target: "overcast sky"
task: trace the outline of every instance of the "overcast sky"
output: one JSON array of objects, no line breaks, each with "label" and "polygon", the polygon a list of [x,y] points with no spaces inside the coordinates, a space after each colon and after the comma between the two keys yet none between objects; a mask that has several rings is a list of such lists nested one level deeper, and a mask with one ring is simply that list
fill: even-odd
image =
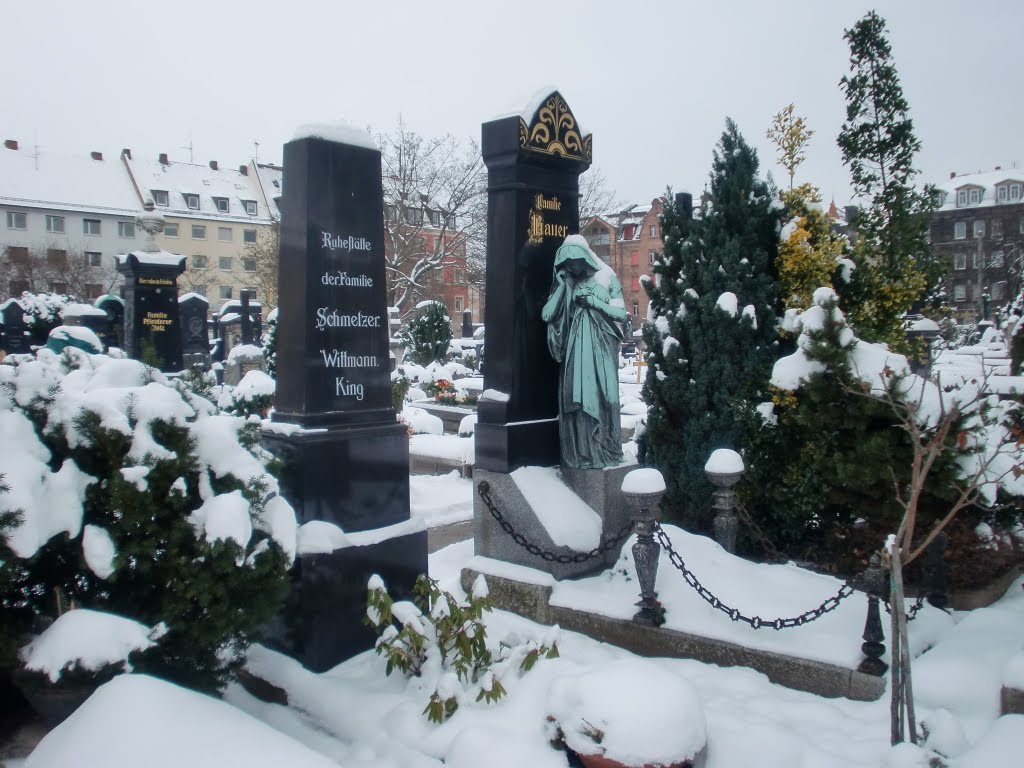
[{"label": "overcast sky", "polygon": [[1022,0],[747,1],[646,2],[386,0],[353,3],[335,0],[121,2],[112,0],[28,0],[4,5],[0,29],[6,71],[0,98],[0,134],[44,153],[132,152],[187,161],[191,142],[195,161],[239,165],[251,158],[257,141],[260,161],[281,162],[282,146],[303,122],[343,120],[387,130],[401,117],[418,133],[479,139],[481,122],[521,108],[541,86],[556,85],[593,139],[594,159],[622,200],[648,201],[668,186],[699,193],[707,178],[713,147],[730,115],[779,183],[785,178],[764,135],[774,114],[791,101],[816,132],[797,180],[814,182],[840,205],[849,201],[849,177],[834,141],[845,115],[839,80],[847,71],[848,51],[842,32],[873,7],[886,19],[894,57],[923,149],[917,160],[925,181],[940,182],[953,170],[963,172],[1024,165],[1021,47],[1024,13]]}]

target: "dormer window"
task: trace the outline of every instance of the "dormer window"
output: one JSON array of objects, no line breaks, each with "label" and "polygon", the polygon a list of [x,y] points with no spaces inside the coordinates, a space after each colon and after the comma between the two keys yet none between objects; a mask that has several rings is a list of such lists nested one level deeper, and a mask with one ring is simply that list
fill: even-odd
[{"label": "dormer window", "polygon": [[199,195],[195,194],[185,194],[183,195],[186,205],[186,207],[191,210],[199,210]]},{"label": "dormer window", "polygon": [[1010,201],[1015,202],[1020,201],[1022,194],[1022,187],[1024,187],[1021,183],[1010,183],[1001,185],[997,187],[997,202],[1006,202]]},{"label": "dormer window", "polygon": [[218,197],[214,197],[213,199],[217,211],[223,213],[229,213],[229,202],[228,198]]},{"label": "dormer window", "polygon": [[980,203],[981,195],[981,190],[975,188],[969,189],[969,200],[971,205],[975,205]]},{"label": "dormer window", "polygon": [[257,205],[256,201],[248,200],[242,200],[247,215],[253,216],[257,216]]},{"label": "dormer window", "polygon": [[967,205],[967,190],[957,190],[957,207],[962,207]]},{"label": "dormer window", "polygon": [[153,201],[155,206],[166,207],[169,205],[169,198],[167,190],[151,190]]},{"label": "dormer window", "polygon": [[972,187],[957,190],[957,207],[962,207],[970,205],[977,205],[981,202],[982,194],[982,189],[978,187]]}]

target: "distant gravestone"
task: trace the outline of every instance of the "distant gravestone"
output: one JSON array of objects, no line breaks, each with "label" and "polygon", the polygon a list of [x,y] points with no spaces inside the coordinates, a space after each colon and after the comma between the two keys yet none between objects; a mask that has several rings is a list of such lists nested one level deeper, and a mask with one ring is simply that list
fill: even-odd
[{"label": "distant gravestone", "polygon": [[179,298],[179,310],[182,346],[183,363],[186,368],[197,366],[208,368],[210,364],[210,348],[207,319],[209,312],[209,302],[205,297],[195,293],[189,293]]},{"label": "distant gravestone", "polygon": [[[285,193],[282,199],[275,407],[270,425],[264,431],[263,444],[282,460],[281,489],[296,511],[301,525],[315,520],[336,524],[346,532],[374,531],[409,522],[409,442],[405,425],[397,421],[392,405],[384,244],[381,154],[364,133],[358,144],[313,137],[297,139],[284,146]],[[427,571],[425,530],[410,533],[373,533],[373,543],[299,558],[289,602],[272,634],[272,644],[300,659],[310,670],[323,671],[373,646],[375,635],[364,626],[367,579],[379,572],[397,599],[408,597],[417,575]]]},{"label": "distant gravestone", "polygon": [[151,253],[142,250],[118,257],[118,270],[125,278],[125,348],[131,358],[148,361],[164,372],[180,371],[182,367],[182,347],[178,299],[177,278],[185,269],[185,257],[165,252]]},{"label": "distant gravestone", "polygon": [[119,297],[107,294],[95,300],[94,306],[104,311],[107,315],[109,320],[106,331],[99,334],[101,339],[108,348],[113,347],[124,348],[124,300]]},{"label": "distant gravestone", "polygon": [[31,340],[26,322],[24,309],[18,301],[12,298],[0,305],[0,314],[2,314],[3,327],[2,348],[7,354],[23,354],[31,352]]},{"label": "distant gravestone", "polygon": [[473,334],[472,309],[467,309],[463,311],[461,333],[461,338],[472,338]]}]

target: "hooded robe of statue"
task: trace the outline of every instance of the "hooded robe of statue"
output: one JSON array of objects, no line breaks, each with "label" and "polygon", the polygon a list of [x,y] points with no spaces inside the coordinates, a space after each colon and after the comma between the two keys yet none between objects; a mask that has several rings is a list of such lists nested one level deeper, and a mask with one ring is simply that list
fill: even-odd
[{"label": "hooded robe of statue", "polygon": [[620,411],[618,377],[618,357],[623,336],[620,325],[626,318],[621,286],[612,269],[595,255],[580,235],[569,236],[556,253],[551,294],[542,311],[542,319],[548,324],[547,339],[550,353],[560,364],[559,397],[561,459],[565,465],[583,469],[613,466],[623,461],[620,430]]}]

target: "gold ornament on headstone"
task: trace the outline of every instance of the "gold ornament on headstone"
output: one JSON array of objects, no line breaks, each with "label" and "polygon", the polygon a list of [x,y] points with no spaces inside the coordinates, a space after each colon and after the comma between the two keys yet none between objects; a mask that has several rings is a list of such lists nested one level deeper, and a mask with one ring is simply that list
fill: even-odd
[{"label": "gold ornament on headstone", "polygon": [[581,136],[576,119],[562,96],[556,91],[546,98],[533,116],[529,125],[520,117],[520,145],[525,149],[549,155],[556,155],[589,163],[592,159],[592,139],[591,135]]}]

